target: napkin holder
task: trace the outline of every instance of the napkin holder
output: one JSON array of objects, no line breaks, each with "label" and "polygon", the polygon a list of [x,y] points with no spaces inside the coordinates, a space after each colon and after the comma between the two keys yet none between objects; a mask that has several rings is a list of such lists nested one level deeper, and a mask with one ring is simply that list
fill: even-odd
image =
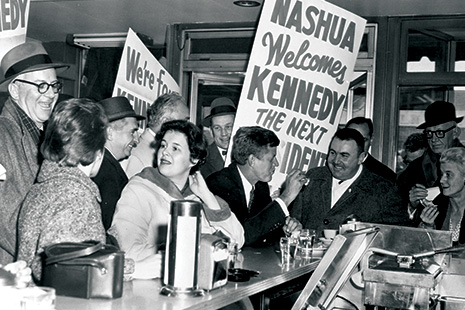
[{"label": "napkin holder", "polygon": [[228,276],[228,263],[229,253],[227,244],[224,239],[217,236],[206,234],[202,234],[200,238],[199,263],[198,270],[198,287],[207,291],[221,287],[227,284]]}]

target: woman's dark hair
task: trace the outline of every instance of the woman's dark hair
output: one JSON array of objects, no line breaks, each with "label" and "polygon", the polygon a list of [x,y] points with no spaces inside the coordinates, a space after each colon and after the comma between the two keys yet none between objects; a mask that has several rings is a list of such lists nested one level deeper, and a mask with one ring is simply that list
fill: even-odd
[{"label": "woman's dark hair", "polygon": [[[192,123],[186,120],[172,120],[164,123],[159,131],[156,135],[155,141],[155,154],[157,154],[160,147],[161,142],[163,138],[167,132],[172,131],[183,133],[186,137],[186,138],[190,153],[190,159],[192,163],[196,160],[198,160],[197,164],[190,169],[190,174],[192,174],[198,170],[201,165],[205,162],[207,154],[207,143],[202,131],[199,127]],[[156,159],[154,162],[154,166],[156,166]]]},{"label": "woman's dark hair", "polygon": [[106,129],[108,122],[103,109],[96,103],[89,99],[71,99],[58,102],[49,120],[45,133],[45,137],[41,147],[41,152],[44,158],[63,165],[75,167],[79,164],[86,166],[90,164],[95,160],[97,152],[103,150],[106,140]]}]

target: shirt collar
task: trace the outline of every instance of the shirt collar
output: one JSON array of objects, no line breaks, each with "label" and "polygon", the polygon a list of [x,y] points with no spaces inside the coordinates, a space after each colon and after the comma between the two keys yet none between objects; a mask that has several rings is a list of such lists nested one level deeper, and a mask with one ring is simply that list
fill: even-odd
[{"label": "shirt collar", "polygon": [[355,175],[351,178],[346,180],[344,180],[340,183],[341,180],[332,177],[332,182],[333,186],[350,186],[360,175],[362,171],[363,167],[363,165],[360,165],[358,170]]},{"label": "shirt collar", "polygon": [[253,186],[246,178],[243,174],[239,168],[240,167],[236,167],[239,172],[244,189],[245,193],[250,193],[251,189],[252,191]]}]

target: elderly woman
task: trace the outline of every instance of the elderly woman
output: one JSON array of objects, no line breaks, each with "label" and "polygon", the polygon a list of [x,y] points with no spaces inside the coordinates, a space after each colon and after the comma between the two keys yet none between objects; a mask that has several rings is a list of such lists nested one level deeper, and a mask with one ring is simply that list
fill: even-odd
[{"label": "elderly woman", "polygon": [[99,203],[100,195],[97,187],[90,178],[96,175],[102,162],[104,145],[106,140],[106,133],[107,119],[102,109],[95,103],[86,99],[70,99],[57,104],[47,127],[44,140],[41,146],[41,152],[44,158],[36,182],[26,196],[20,211],[18,226],[18,250],[17,259],[25,260],[32,269],[35,280],[40,282],[41,276],[41,255],[45,246],[59,242],[78,242],[90,240],[105,242],[105,233],[102,222]]},{"label": "elderly woman", "polygon": [[112,225],[109,232],[115,236],[126,256],[136,260],[134,278],[150,278],[161,277],[161,255],[157,254],[160,246],[166,242],[167,226],[169,220],[170,204],[172,200],[195,200],[203,203],[201,232],[206,233],[212,233],[219,230],[242,246],[244,241],[244,232],[241,225],[226,203],[211,193],[199,171],[199,167],[205,159],[207,154],[205,141],[202,132],[196,125],[184,120],[168,121],[162,127],[155,140],[156,167],[148,167],[132,178],[124,189],[118,202]]},{"label": "elderly woman", "polygon": [[465,219],[464,215],[465,205],[465,148],[459,147],[453,147],[443,152],[440,159],[441,178],[440,182],[442,190],[441,194],[433,200],[433,204],[424,208],[420,216],[421,220],[420,227],[429,228],[433,228],[452,232],[452,240],[454,244],[465,244]]}]

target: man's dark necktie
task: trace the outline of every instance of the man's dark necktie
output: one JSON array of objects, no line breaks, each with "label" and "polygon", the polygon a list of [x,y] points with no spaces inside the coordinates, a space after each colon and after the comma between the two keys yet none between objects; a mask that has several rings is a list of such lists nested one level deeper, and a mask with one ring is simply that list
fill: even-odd
[{"label": "man's dark necktie", "polygon": [[250,192],[250,196],[248,206],[249,213],[251,209],[253,204],[254,196],[254,188],[252,188]]},{"label": "man's dark necktie", "polygon": [[225,156],[227,155],[227,151],[223,150],[225,151],[222,151],[222,155]]}]

